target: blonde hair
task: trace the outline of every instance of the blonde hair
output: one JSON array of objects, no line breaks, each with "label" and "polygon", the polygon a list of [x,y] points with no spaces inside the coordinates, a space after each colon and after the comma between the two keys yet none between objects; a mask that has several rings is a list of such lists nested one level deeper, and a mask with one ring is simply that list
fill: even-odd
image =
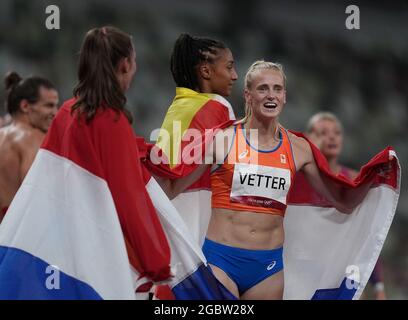
[{"label": "blonde hair", "polygon": [[320,121],[325,120],[332,121],[336,123],[343,132],[343,128],[341,123],[337,117],[337,116],[330,112],[320,112],[318,113],[317,113],[311,117],[307,125],[307,133],[311,133],[313,130],[316,123]]},{"label": "blonde hair", "polygon": [[[261,70],[268,70],[273,69],[279,71],[282,75],[284,82],[284,88],[286,88],[286,76],[282,65],[278,63],[270,62],[262,60],[256,61],[249,67],[245,76],[244,89],[251,89],[254,73],[258,72]],[[246,123],[252,115],[252,110],[250,105],[245,102],[245,117],[235,122],[235,124],[239,124]]]}]

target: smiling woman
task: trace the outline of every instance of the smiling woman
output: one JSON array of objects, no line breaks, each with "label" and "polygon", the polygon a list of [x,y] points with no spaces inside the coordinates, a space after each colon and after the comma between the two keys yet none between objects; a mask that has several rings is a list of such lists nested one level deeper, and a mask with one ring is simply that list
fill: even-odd
[{"label": "smiling woman", "polygon": [[[276,63],[261,61],[257,61],[249,67],[245,80],[245,87],[244,91],[246,114],[244,118],[215,136],[214,148],[208,148],[217,165],[212,169],[210,182],[212,194],[211,201],[212,213],[203,247],[203,251],[215,275],[231,293],[242,299],[282,299],[284,286],[283,265],[283,244],[285,236],[283,220],[287,206],[287,198],[297,171],[302,171],[311,184],[321,193],[341,212],[350,213],[350,208],[344,206],[340,195],[333,193],[327,189],[320,175],[310,145],[306,140],[287,131],[279,122],[279,117],[283,110],[286,100],[285,76],[282,66]],[[190,181],[201,175],[206,165],[202,166],[187,178],[177,180],[172,186],[176,189],[183,185],[184,181]]]},{"label": "smiling woman", "polygon": [[[277,63],[259,61],[254,63],[248,71],[245,80],[245,89],[244,93],[246,102],[245,109],[245,117],[241,120],[237,122],[237,124],[246,123],[249,119],[253,119],[253,113],[264,113],[268,116],[276,116],[281,112],[286,102],[286,76],[281,65]],[[261,76],[255,88],[253,83],[256,76]],[[260,68],[261,64],[268,69],[264,69]],[[264,70],[263,74],[259,74],[260,70]],[[259,117],[254,116],[254,119],[258,119]]]},{"label": "smiling woman", "polygon": [[[283,68],[280,64],[256,60],[249,68],[246,76],[244,93],[246,113],[245,117],[226,131],[232,133],[227,138],[233,137],[222,164],[211,174],[212,204],[212,214],[203,250],[218,279],[233,293],[242,299],[282,299],[284,286],[283,261],[284,226],[283,220],[287,206],[287,198],[297,171],[302,171],[311,184],[324,195],[341,211],[346,212],[341,203],[341,199],[330,192],[325,187],[319,172],[309,144],[306,140],[287,131],[278,121],[286,102],[286,81]],[[242,177],[253,177],[251,181]]]},{"label": "smiling woman", "polygon": [[[216,134],[214,141],[207,154],[217,163],[212,169],[210,177],[211,195],[211,217],[202,249],[208,263],[219,281],[235,296],[243,300],[262,299],[282,299],[284,290],[283,253],[285,234],[283,221],[287,210],[293,201],[293,193],[297,193],[294,182],[296,172],[302,172],[313,188],[320,194],[327,199],[330,206],[340,216],[353,213],[357,205],[361,204],[370,189],[370,183],[348,184],[328,171],[317,148],[300,134],[289,133],[279,122],[279,117],[283,110],[286,102],[285,76],[281,64],[263,61],[257,61],[249,67],[246,77],[244,90],[246,113],[244,118]],[[188,183],[201,176],[209,165],[203,164],[187,177],[177,179],[166,188],[166,192],[175,195],[185,189]],[[289,228],[288,239],[293,233],[293,222],[285,225],[285,229]],[[387,161],[392,161],[386,149],[381,156],[386,155]],[[355,291],[346,291],[348,297],[353,297]],[[192,202],[185,201],[185,205],[190,206]],[[294,272],[289,268],[287,272]]]}]

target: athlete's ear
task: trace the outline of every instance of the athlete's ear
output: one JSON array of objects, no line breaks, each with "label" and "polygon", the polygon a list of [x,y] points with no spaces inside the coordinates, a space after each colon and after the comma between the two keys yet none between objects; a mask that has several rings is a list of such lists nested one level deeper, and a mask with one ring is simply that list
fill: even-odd
[{"label": "athlete's ear", "polygon": [[126,74],[130,72],[131,67],[131,63],[129,58],[125,57],[120,60],[118,65],[118,69],[121,74]]},{"label": "athlete's ear", "polygon": [[28,113],[29,109],[29,103],[26,99],[22,99],[24,100],[21,100],[20,105],[20,111],[23,113]]},{"label": "athlete's ear", "polygon": [[284,89],[283,94],[283,104],[286,104],[286,89]]},{"label": "athlete's ear", "polygon": [[251,104],[250,103],[251,98],[249,90],[247,89],[248,88],[244,89],[244,97],[247,104]]},{"label": "athlete's ear", "polygon": [[211,78],[211,69],[208,63],[202,63],[199,67],[199,74],[203,79],[208,80]]}]

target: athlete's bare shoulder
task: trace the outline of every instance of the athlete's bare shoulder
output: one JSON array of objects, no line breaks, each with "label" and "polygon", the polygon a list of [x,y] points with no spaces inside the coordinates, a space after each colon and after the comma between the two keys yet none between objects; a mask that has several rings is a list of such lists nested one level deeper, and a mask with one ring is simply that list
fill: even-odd
[{"label": "athlete's bare shoulder", "polygon": [[11,124],[8,126],[1,129],[0,138],[0,142],[3,146],[15,151],[23,153],[23,154],[27,151],[34,150],[38,149],[42,142],[44,138],[44,133],[37,129],[25,126]]},{"label": "athlete's bare shoulder", "polygon": [[0,150],[5,151],[13,148],[13,147],[15,143],[16,135],[14,130],[13,125],[9,125],[2,128],[0,128]]},{"label": "athlete's bare shoulder", "polygon": [[39,130],[34,128],[28,127],[20,127],[15,133],[14,140],[15,138],[15,143],[24,146],[28,144],[30,145],[33,144],[37,144],[43,140],[44,134]]},{"label": "athlete's bare shoulder", "polygon": [[288,132],[288,136],[290,141],[292,145],[295,163],[296,164],[296,168],[299,170],[305,165],[309,163],[313,160],[313,157],[310,145],[309,144],[303,137],[296,136],[296,135],[290,132]]}]

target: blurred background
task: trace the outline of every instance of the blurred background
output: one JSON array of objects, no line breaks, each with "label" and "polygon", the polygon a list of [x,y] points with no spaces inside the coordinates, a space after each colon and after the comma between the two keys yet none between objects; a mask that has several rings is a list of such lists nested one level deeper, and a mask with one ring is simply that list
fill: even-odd
[{"label": "blurred background", "polygon": [[[357,169],[378,152],[390,145],[397,151],[402,169],[406,169],[408,157],[408,40],[408,3],[404,1],[308,1],[287,1],[253,0],[249,1],[217,0],[196,1],[192,0],[102,0],[88,1],[36,0],[1,0],[0,5],[0,75],[15,69],[21,76],[42,75],[52,80],[59,90],[61,101],[70,98],[76,81],[76,63],[82,39],[87,30],[108,24],[116,26],[133,35],[137,54],[138,71],[128,95],[128,105],[135,117],[134,130],[149,140],[152,129],[159,128],[175,93],[175,87],[169,67],[170,54],[175,40],[182,32],[219,39],[227,44],[233,53],[239,78],[229,99],[238,118],[243,115],[243,80],[246,70],[253,61],[260,59],[279,62],[284,65],[288,79],[287,102],[281,121],[285,127],[299,131],[305,130],[307,120],[316,112],[324,110],[335,112],[345,126],[345,146],[341,160],[344,164]],[[398,209],[382,252],[386,291],[390,299],[408,299],[408,206],[407,179],[403,176]],[[59,6],[61,15],[60,30],[47,30],[45,8],[51,4]],[[349,30],[345,27],[346,7],[350,4],[358,5],[360,12],[360,30]],[[4,85],[0,91],[0,99],[4,102]],[[4,108],[0,108],[0,116],[5,116]]]}]

